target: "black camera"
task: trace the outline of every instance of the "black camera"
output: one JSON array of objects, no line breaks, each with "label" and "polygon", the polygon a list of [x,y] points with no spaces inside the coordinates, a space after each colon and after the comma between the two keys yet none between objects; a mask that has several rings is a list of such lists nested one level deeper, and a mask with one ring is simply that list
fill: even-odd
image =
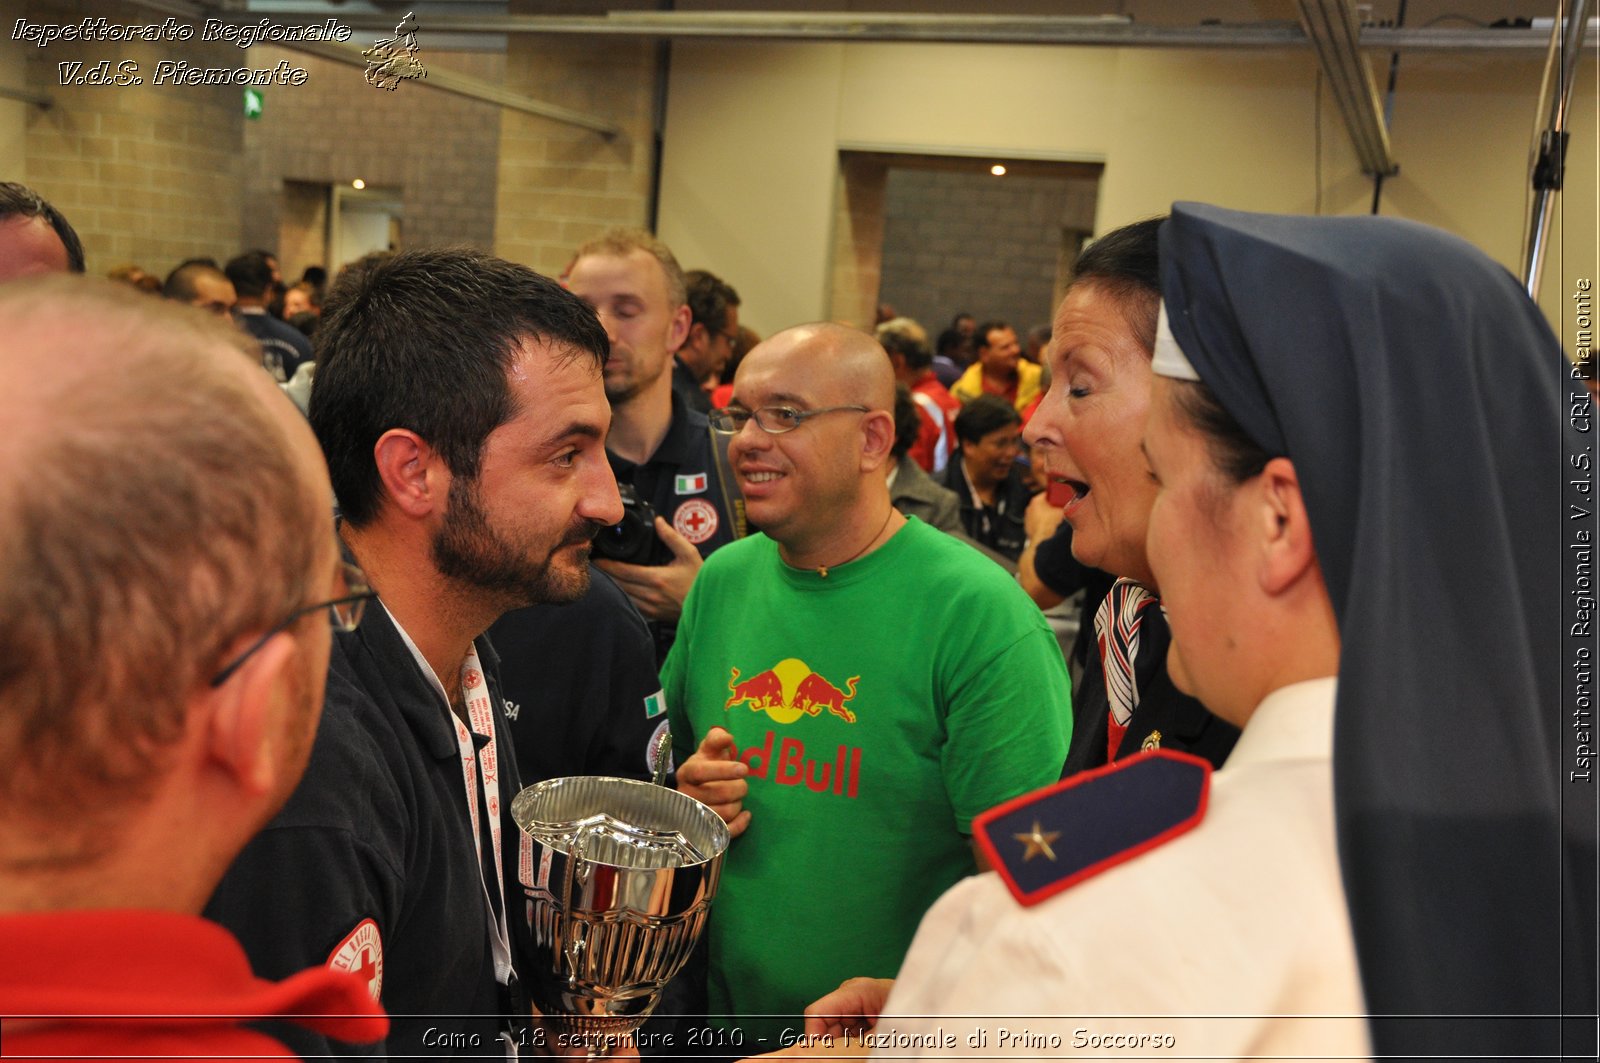
[{"label": "black camera", "polygon": [[656,514],[651,505],[639,497],[633,485],[619,482],[618,486],[624,510],[623,518],[618,524],[602,529],[595,537],[593,547],[594,556],[640,565],[665,565],[673,559],[672,551],[656,534],[654,523]]}]

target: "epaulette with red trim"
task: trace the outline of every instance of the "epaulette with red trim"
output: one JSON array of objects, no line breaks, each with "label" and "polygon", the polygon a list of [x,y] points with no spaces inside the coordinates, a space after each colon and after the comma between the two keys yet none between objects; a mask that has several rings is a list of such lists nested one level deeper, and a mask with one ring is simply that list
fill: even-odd
[{"label": "epaulette with red trim", "polygon": [[1157,748],[1072,777],[1007,802],[974,818],[974,832],[981,849],[1016,899],[1026,908],[1191,830],[1204,817],[1212,765],[1198,756]]}]

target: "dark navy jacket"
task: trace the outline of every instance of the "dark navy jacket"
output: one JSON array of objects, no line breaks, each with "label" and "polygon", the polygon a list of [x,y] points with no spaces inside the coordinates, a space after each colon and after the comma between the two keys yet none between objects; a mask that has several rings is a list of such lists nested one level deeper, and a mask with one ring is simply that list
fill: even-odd
[{"label": "dark navy jacket", "polygon": [[[734,484],[723,482],[716,458],[715,443],[705,414],[687,407],[679,393],[672,397],[672,419],[665,438],[646,462],[635,464],[608,451],[607,457],[618,480],[633,485],[658,514],[677,526],[697,547],[703,557],[744,534],[743,500]],[[716,511],[715,519],[708,524],[691,526],[689,522],[699,503],[709,503]]]},{"label": "dark navy jacket", "polygon": [[[743,497],[734,483],[724,481],[718,465],[715,441],[706,415],[688,407],[676,391],[672,397],[672,419],[666,436],[646,463],[634,463],[607,451],[608,460],[618,481],[633,485],[641,498],[695,545],[703,558],[746,533]],[[663,661],[675,637],[676,623],[650,622],[649,627],[656,643],[658,665]]]},{"label": "dark navy jacket", "polygon": [[1014,463],[1005,482],[996,487],[996,507],[988,510],[973,496],[963,469],[960,450],[952,457],[938,481],[956,493],[960,502],[962,523],[968,537],[1016,563],[1026,543],[1024,515],[1032,493]]},{"label": "dark navy jacket", "polygon": [[[326,964],[352,931],[370,918],[382,941],[381,1000],[393,1023],[386,1045],[354,1047],[335,1044],[294,1026],[271,1030],[301,1055],[338,1054],[442,1055],[451,1044],[480,1055],[496,1052],[497,1019],[511,1004],[494,977],[486,904],[470,822],[456,737],[449,712],[411,654],[383,606],[373,601],[356,632],[335,634],[324,708],[307,772],[284,808],[237,858],[204,912],[239,937],[258,976],[280,979],[306,967]],[[502,810],[502,847],[514,965],[527,953],[529,935],[516,875],[520,836],[508,812],[520,780],[504,715],[494,651],[484,637],[475,644],[488,679],[496,724]],[[360,965],[368,975],[376,973],[369,953]],[[485,830],[482,851],[493,852]]]},{"label": "dark navy jacket", "polygon": [[488,631],[500,656],[499,669],[508,720],[524,785],[570,775],[603,775],[649,780],[651,767],[649,753],[654,733],[667,722],[651,637],[642,616],[610,576],[592,566],[590,591],[573,603],[536,605],[508,612]]}]

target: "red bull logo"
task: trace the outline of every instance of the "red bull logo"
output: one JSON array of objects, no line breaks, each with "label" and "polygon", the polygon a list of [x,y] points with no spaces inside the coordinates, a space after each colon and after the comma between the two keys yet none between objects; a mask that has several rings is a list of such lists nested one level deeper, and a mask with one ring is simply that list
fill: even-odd
[{"label": "red bull logo", "polygon": [[847,705],[856,697],[859,676],[850,676],[841,689],[798,659],[788,658],[770,668],[741,681],[739,668],[732,667],[729,683],[730,696],[723,707],[726,711],[738,705],[747,705],[752,712],[766,712],[774,721],[785,724],[792,723],[802,715],[816,717],[825,711],[850,723],[856,723],[857,716]]},{"label": "red bull logo", "polygon": [[759,673],[744,681],[739,683],[740,670],[733,666],[729,683],[731,694],[724,706],[725,711],[738,704],[748,704],[753,711],[787,707],[780,680],[774,671],[769,670]]}]

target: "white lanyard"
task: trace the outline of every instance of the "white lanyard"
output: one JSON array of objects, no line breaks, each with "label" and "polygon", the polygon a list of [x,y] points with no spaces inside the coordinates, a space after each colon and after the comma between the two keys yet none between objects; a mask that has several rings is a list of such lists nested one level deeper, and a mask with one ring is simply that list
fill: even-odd
[{"label": "white lanyard", "polygon": [[[478,865],[490,911],[493,953],[497,980],[507,985],[511,970],[511,963],[502,856],[502,824],[498,765],[492,705],[478,655],[474,647],[469,649],[459,674],[471,729],[452,713],[451,720],[455,725]],[[494,894],[500,901],[497,909],[484,873],[477,784],[480,766],[494,862]],[[475,750],[474,733],[488,739],[480,751]]]}]

